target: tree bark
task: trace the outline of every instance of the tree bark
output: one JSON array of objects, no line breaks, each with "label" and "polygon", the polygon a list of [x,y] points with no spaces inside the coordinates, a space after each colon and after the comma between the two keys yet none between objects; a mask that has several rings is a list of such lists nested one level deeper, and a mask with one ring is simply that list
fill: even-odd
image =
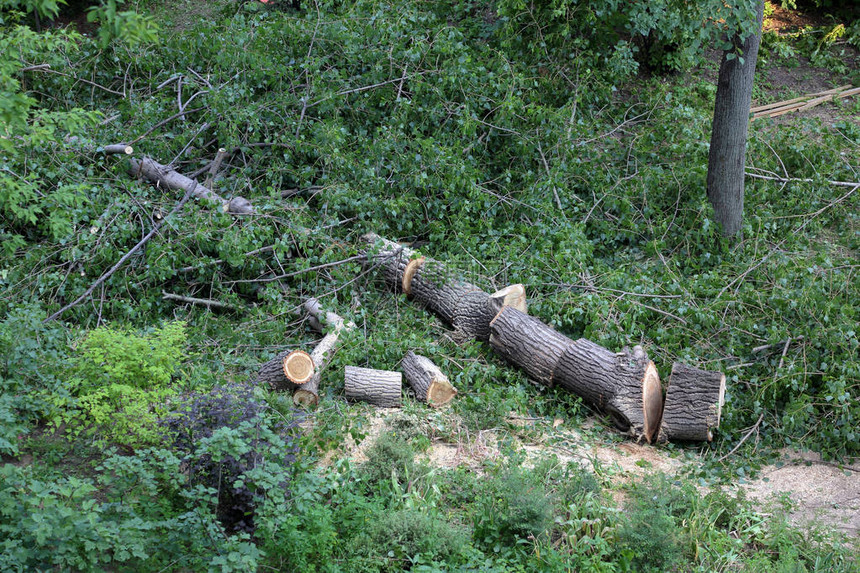
[{"label": "tree bark", "polygon": [[719,426],[722,406],[724,402],[725,390],[725,375],[720,372],[702,370],[676,362],[673,365],[668,387],[658,441],[665,442],[670,440],[695,441],[711,441],[713,437],[712,430]]},{"label": "tree bark", "polygon": [[401,403],[402,376],[400,372],[395,372],[363,368],[351,366],[345,366],[345,396],[352,401],[364,401],[380,407],[400,407]]},{"label": "tree bark", "polygon": [[229,200],[223,198],[209,189],[193,180],[163,165],[148,157],[143,157],[142,159],[130,158],[129,174],[134,177],[142,176],[159,186],[169,189],[179,189],[185,191],[194,188],[193,196],[197,198],[211,201],[219,205],[222,211],[235,215],[245,215],[254,213],[254,208],[247,199],[237,196]]},{"label": "tree bark", "polygon": [[[736,36],[734,48],[723,53],[720,66],[708,162],[707,189],[708,198],[714,208],[716,221],[721,225],[723,234],[730,237],[738,235],[742,227],[744,195],[744,175],[746,143],[754,76],[761,36],[764,2],[760,0],[757,7],[756,33],[749,36],[742,42]],[[741,51],[742,63],[737,55]]]},{"label": "tree bark", "polygon": [[[306,408],[316,407],[319,400],[319,389],[322,373],[335,351],[340,340],[340,335],[355,328],[354,322],[346,322],[338,315],[332,312],[323,312],[316,298],[308,298],[302,306],[310,318],[311,326],[320,332],[324,332],[324,327],[328,326],[330,330],[312,351],[310,355],[315,367],[314,373],[310,380],[298,388],[293,395],[294,404]],[[323,316],[325,317],[325,325],[322,324]]]},{"label": "tree bark", "polygon": [[539,320],[512,307],[504,307],[490,324],[490,345],[510,362],[520,367],[534,380],[549,387],[553,385],[556,366],[559,360],[573,341]]},{"label": "tree bark", "polygon": [[432,407],[439,407],[451,401],[457,393],[447,377],[430,359],[410,351],[404,357],[401,364],[403,375],[414,391],[418,400],[427,404]]},{"label": "tree bark", "polygon": [[554,371],[554,378],[557,384],[580,396],[589,404],[610,414],[619,428],[638,440],[644,438],[650,444],[659,427],[663,404],[662,393],[659,376],[653,362],[648,360],[643,349],[638,346],[631,351],[627,350],[616,354],[590,341],[581,338],[566,348]]},{"label": "tree bark", "polygon": [[454,327],[460,337],[468,339],[473,338],[484,341],[489,340],[489,324],[502,306],[517,305],[525,312],[525,292],[522,285],[513,285],[491,295],[465,280],[457,272],[430,258],[420,257],[413,249],[382,238],[371,232],[362,238],[368,245],[368,252],[373,252],[375,260],[381,264],[386,282],[398,293],[405,293],[418,303],[429,309]]}]

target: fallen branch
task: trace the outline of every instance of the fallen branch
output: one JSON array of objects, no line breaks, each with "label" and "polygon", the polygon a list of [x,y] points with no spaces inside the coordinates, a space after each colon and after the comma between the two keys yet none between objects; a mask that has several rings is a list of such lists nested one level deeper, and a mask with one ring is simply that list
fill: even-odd
[{"label": "fallen branch", "polygon": [[203,306],[209,309],[216,308],[240,312],[244,310],[244,309],[231,304],[215,300],[190,297],[169,293],[162,291],[162,299],[167,300],[186,303],[198,306]]},{"label": "fallen branch", "polygon": [[[302,305],[311,318],[311,326],[322,333],[326,325],[331,329],[317,345],[311,353],[315,369],[314,374],[311,379],[294,392],[293,400],[295,405],[307,408],[317,406],[319,399],[319,387],[321,379],[321,373],[336,350],[342,333],[355,329],[355,324],[351,322],[346,322],[338,315],[332,312],[323,313],[316,298],[310,298]],[[325,325],[322,323],[325,316]]]},{"label": "fallen branch", "polygon": [[248,200],[239,196],[226,200],[206,187],[168,167],[157,162],[151,158],[146,156],[139,160],[135,158],[130,159],[129,174],[134,177],[142,176],[159,186],[169,189],[192,190],[193,197],[210,201],[220,205],[221,211],[236,215],[254,214],[254,208]]},{"label": "fallen branch", "polygon": [[[795,182],[812,183],[817,180],[806,178],[791,178],[775,176],[769,176],[757,174],[755,173],[745,172],[745,176],[757,179],[775,181],[785,183]],[[846,187],[860,187],[860,182],[853,182],[828,180],[827,182],[832,185]]]},{"label": "fallen branch", "polygon": [[432,407],[439,407],[448,403],[456,396],[457,391],[450,382],[448,378],[430,359],[410,351],[404,357],[401,363],[402,372],[407,381],[413,389],[418,400],[427,404]]},{"label": "fallen branch", "polygon": [[166,217],[155,224],[150,232],[146,235],[112,267],[102,275],[79,297],[73,302],[68,304],[43,320],[43,323],[51,322],[60,316],[66,311],[74,307],[84,300],[97,288],[109,278],[135,253],[152,238],[169,218],[180,210],[192,195],[195,191],[196,181],[194,185],[187,189],[185,195]]}]

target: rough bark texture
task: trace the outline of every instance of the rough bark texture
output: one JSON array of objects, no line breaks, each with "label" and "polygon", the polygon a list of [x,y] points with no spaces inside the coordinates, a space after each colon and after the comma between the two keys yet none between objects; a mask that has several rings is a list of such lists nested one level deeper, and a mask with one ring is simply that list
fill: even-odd
[{"label": "rough bark texture", "polygon": [[354,401],[364,401],[380,407],[401,407],[402,376],[400,372],[394,372],[349,366],[345,366],[345,394],[348,399]]},{"label": "rough bark texture", "polygon": [[453,326],[466,338],[474,338],[484,341],[489,340],[490,332],[489,325],[496,313],[492,311],[490,304],[490,295],[480,289],[464,294],[457,304],[452,322]]},{"label": "rough bark texture", "polygon": [[195,181],[163,165],[148,157],[143,157],[142,159],[130,158],[129,174],[135,177],[142,176],[159,186],[169,189],[179,189],[186,192],[190,189],[194,189],[193,193],[194,197],[211,201],[219,205],[224,212],[239,215],[252,214],[254,210],[250,202],[242,197],[237,196],[230,200],[225,199],[199,183],[194,187]]},{"label": "rough bark texture", "polygon": [[424,402],[433,407],[439,407],[449,402],[457,394],[457,390],[453,387],[445,374],[429,359],[410,351],[404,357],[401,364],[403,375],[414,391],[418,400]]},{"label": "rough bark texture", "polygon": [[722,406],[724,402],[725,388],[725,376],[722,372],[707,371],[679,363],[674,363],[669,381],[662,421],[657,441],[664,442],[671,440],[692,441],[712,441],[712,430],[719,426]]},{"label": "rough bark texture", "polygon": [[490,345],[509,361],[525,370],[529,377],[547,386],[552,386],[557,363],[568,347],[572,345],[573,341],[539,320],[512,307],[504,307],[490,324]]},{"label": "rough bark texture", "polygon": [[742,224],[744,196],[744,176],[746,141],[749,121],[749,114],[757,56],[761,35],[764,2],[760,1],[757,10],[757,33],[750,35],[742,44],[738,41],[735,47],[741,49],[743,64],[738,57],[728,59],[729,55],[737,53],[737,49],[724,52],[720,66],[708,163],[707,188],[708,198],[714,208],[716,221],[721,224],[724,236],[734,236],[740,232]]},{"label": "rough bark texture", "polygon": [[650,444],[659,426],[662,409],[662,393],[658,374],[654,365],[646,356],[641,347],[616,354],[586,339],[579,339],[574,343],[567,346],[554,371],[555,383],[582,397],[589,404],[612,415],[620,429],[627,432],[636,439],[644,438]]},{"label": "rough bark texture", "polygon": [[[336,349],[341,333],[351,330],[356,326],[351,322],[346,323],[340,316],[332,312],[323,312],[316,298],[308,298],[303,305],[304,310],[309,314],[311,326],[320,332],[324,331],[325,326],[330,327],[329,331],[317,345],[310,355],[315,367],[314,374],[308,382],[297,388],[293,396],[294,404],[305,408],[315,407],[319,400],[319,388],[322,372]],[[321,324],[325,316],[325,325]]]}]

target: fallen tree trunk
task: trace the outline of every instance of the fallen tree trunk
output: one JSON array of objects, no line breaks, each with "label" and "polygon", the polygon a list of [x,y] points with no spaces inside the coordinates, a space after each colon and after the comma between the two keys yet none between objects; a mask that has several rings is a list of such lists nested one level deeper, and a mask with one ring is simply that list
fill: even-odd
[{"label": "fallen tree trunk", "polygon": [[131,158],[129,172],[132,177],[142,176],[159,186],[169,189],[179,189],[187,192],[189,189],[193,189],[193,196],[199,199],[203,199],[219,204],[222,211],[236,215],[254,214],[254,208],[247,199],[237,196],[229,200],[223,198],[206,187],[168,167],[159,163],[147,156],[141,159]]},{"label": "fallen tree trunk", "polygon": [[637,440],[644,438],[650,444],[659,427],[663,404],[660,380],[654,363],[648,359],[641,347],[637,346],[632,351],[626,350],[620,353],[614,353],[590,341],[581,338],[566,347],[552,375],[557,384],[580,396],[589,404],[610,414],[618,427]]},{"label": "fallen tree trunk", "polygon": [[363,368],[346,365],[344,379],[345,394],[348,400],[355,401],[364,401],[380,407],[400,407],[401,403],[402,376],[400,372],[395,372]]},{"label": "fallen tree trunk", "polygon": [[520,367],[534,380],[549,387],[553,385],[556,365],[568,347],[574,342],[539,320],[512,307],[503,307],[490,324],[490,345],[510,362]]},{"label": "fallen tree trunk", "polygon": [[[315,407],[319,401],[319,386],[323,370],[334,353],[340,340],[340,335],[344,332],[352,330],[355,326],[352,322],[345,322],[340,316],[333,312],[323,312],[316,298],[308,298],[303,305],[310,318],[311,327],[322,333],[326,325],[331,329],[316,346],[310,355],[315,368],[314,373],[308,382],[299,387],[293,395],[294,404],[306,408]],[[321,324],[325,316],[325,325]]]},{"label": "fallen tree trunk", "polygon": [[429,359],[410,351],[404,357],[401,364],[403,375],[414,391],[418,400],[427,404],[432,407],[438,407],[448,403],[453,399],[457,392],[445,374]]},{"label": "fallen tree trunk", "polygon": [[725,391],[725,376],[722,372],[706,371],[677,362],[673,364],[657,441],[664,442],[671,440],[694,441],[711,441],[713,437],[712,430],[719,426]]},{"label": "fallen tree trunk", "polygon": [[412,249],[370,233],[361,238],[368,244],[368,252],[372,253],[375,260],[381,264],[386,282],[398,293],[405,293],[415,301],[431,310],[446,322],[452,325],[462,338],[475,338],[485,341],[489,339],[489,324],[502,305],[521,304],[524,311],[524,290],[521,285],[510,287],[491,295],[475,285],[464,280],[459,273],[432,259],[421,257]]}]

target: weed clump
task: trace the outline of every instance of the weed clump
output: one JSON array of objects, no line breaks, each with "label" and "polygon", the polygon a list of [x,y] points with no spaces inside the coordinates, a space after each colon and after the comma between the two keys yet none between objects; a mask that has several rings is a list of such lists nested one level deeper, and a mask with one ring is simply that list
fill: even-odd
[{"label": "weed clump", "polygon": [[498,545],[513,545],[522,540],[535,540],[543,536],[553,525],[553,500],[542,486],[530,482],[525,475],[518,470],[508,470],[495,479],[489,482],[482,496],[475,524],[475,539],[491,546]]},{"label": "weed clump", "polygon": [[414,458],[415,454],[405,436],[393,431],[380,435],[367,452],[368,459],[361,468],[361,475],[364,481],[371,486],[377,486],[382,483],[394,480],[400,484],[404,484],[416,475],[416,466]]}]

